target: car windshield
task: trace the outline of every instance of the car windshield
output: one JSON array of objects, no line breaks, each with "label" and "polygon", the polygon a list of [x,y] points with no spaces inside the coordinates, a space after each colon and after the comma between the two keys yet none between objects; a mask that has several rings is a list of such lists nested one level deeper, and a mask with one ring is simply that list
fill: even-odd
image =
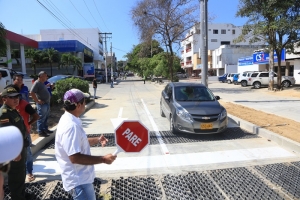
[{"label": "car windshield", "polygon": [[175,97],[176,101],[214,101],[215,99],[213,95],[208,89],[204,87],[194,86],[182,86],[178,87],[175,87]]},{"label": "car windshield", "polygon": [[56,75],[58,76],[54,76],[48,79],[49,82],[54,83],[58,81],[59,80],[61,80],[67,77],[67,75]]}]

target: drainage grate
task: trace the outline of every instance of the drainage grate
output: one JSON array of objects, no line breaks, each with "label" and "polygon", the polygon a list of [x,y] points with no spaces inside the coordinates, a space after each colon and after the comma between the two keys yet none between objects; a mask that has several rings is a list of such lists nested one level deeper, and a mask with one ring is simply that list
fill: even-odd
[{"label": "drainage grate", "polygon": [[[188,143],[195,142],[216,141],[225,140],[244,139],[259,138],[259,136],[254,134],[252,134],[238,127],[234,127],[236,128],[229,128],[222,133],[218,134],[183,134],[174,134],[170,131],[160,131],[161,139],[167,144]],[[109,140],[106,146],[111,147],[115,146],[115,142],[114,133],[107,133],[103,135]],[[158,140],[154,131],[150,131],[150,145],[152,145],[159,144]],[[43,148],[44,149],[54,149],[55,147],[55,139],[52,139],[51,141],[46,144]],[[98,137],[102,134],[89,134],[88,137]],[[99,147],[102,145],[98,144],[93,146],[91,147]]]},{"label": "drainage grate", "polygon": [[211,181],[207,175],[203,173],[192,172],[184,175],[167,175],[162,178],[162,183],[165,193],[166,197],[171,200],[176,199],[194,200],[207,199],[221,200],[226,199],[218,189],[215,184]]},{"label": "drainage grate", "polygon": [[229,199],[247,199],[251,200],[258,199],[271,200],[284,199],[277,192],[273,190],[267,185],[258,177],[253,174],[245,168],[241,167],[242,168],[235,168],[215,170],[208,172],[214,180],[224,192]]},{"label": "drainage grate", "polygon": [[234,127],[236,128],[229,128],[222,133],[218,134],[188,134],[182,133],[178,134],[174,134],[170,131],[161,131],[162,138],[166,144],[181,143],[201,142],[210,141],[230,140],[239,139],[244,139],[259,138],[259,136],[254,134],[252,134],[238,127]]},{"label": "drainage grate", "polygon": [[[46,183],[44,182],[37,182],[35,183],[25,183],[25,188],[26,198],[27,196],[29,200],[30,199],[41,200],[42,199],[45,192],[46,187],[45,189]],[[10,191],[7,184],[6,186],[5,184],[4,189],[4,198],[5,200],[9,200],[11,199],[11,195]]]},{"label": "drainage grate", "polygon": [[296,162],[291,162],[291,163],[299,168],[300,168],[300,161]]},{"label": "drainage grate", "polygon": [[120,179],[112,179],[112,181],[110,191],[111,199],[116,199],[120,200],[124,199],[137,200],[158,200],[162,199],[162,191],[160,186],[159,185],[157,180],[153,177],[130,177],[126,178],[120,177]]},{"label": "drainage grate", "polygon": [[255,170],[256,169],[260,172],[269,180],[276,185],[281,188],[290,195],[294,197],[292,198],[300,199],[300,169],[288,163],[279,163],[275,164],[271,164],[262,166],[255,166]]},{"label": "drainage grate", "polygon": [[[55,187],[52,191],[50,195],[50,196],[49,200],[67,200],[72,199],[71,195],[67,192],[64,190],[62,182],[57,182],[57,183]],[[94,181],[94,188],[96,196],[96,199],[101,199],[100,194],[101,179],[95,178]]]}]

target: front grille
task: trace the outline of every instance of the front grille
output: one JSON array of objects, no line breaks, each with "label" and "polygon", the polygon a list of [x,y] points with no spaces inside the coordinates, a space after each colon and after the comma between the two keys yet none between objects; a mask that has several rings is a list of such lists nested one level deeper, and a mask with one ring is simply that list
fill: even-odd
[{"label": "front grille", "polygon": [[[217,121],[219,117],[219,115],[194,115],[196,114],[192,115],[194,121],[206,123],[211,122]],[[202,119],[204,118],[211,118],[209,119]]]},{"label": "front grille", "polygon": [[211,129],[204,129],[206,130],[200,129],[194,129],[194,132],[197,133],[213,133],[218,131],[218,128],[215,128]]}]

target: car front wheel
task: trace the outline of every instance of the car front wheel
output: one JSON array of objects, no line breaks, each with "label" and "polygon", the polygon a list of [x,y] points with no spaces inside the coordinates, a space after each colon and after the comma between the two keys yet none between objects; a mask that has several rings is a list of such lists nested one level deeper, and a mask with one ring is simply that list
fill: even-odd
[{"label": "car front wheel", "polygon": [[165,115],[162,109],[162,105],[160,103],[160,113],[161,117],[165,117]]},{"label": "car front wheel", "polygon": [[173,134],[177,134],[178,132],[179,131],[175,128],[174,121],[172,115],[170,117],[170,130]]},{"label": "car front wheel", "polygon": [[227,80],[227,83],[230,84],[231,84],[231,80]]},{"label": "car front wheel", "polygon": [[282,83],[283,87],[288,88],[290,86],[290,82],[288,81],[283,81]]},{"label": "car front wheel", "polygon": [[259,82],[254,82],[253,85],[255,89],[259,89],[261,87],[261,83]]},{"label": "car front wheel", "polygon": [[241,81],[241,85],[242,87],[246,87],[247,86],[247,82],[245,81]]}]

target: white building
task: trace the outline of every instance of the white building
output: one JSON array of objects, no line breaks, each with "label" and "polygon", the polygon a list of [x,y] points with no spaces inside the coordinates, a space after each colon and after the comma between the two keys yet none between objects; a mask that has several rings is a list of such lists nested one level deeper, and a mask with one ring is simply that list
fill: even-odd
[{"label": "white building", "polygon": [[[186,70],[189,75],[195,74],[196,76],[200,73],[201,69],[200,49],[202,41],[200,37],[201,30],[200,29],[200,23],[195,26],[186,34],[186,39],[182,40],[181,45],[182,49],[181,54],[182,59],[181,63],[181,67]],[[230,45],[234,44],[234,40],[241,34],[242,30],[242,26],[235,26],[232,24],[218,24],[208,23],[208,50],[212,50],[218,49],[222,45]],[[211,71],[213,66],[211,61],[212,52],[210,51],[208,53],[209,58],[208,59],[208,67]],[[249,45],[249,40],[244,42],[237,43],[234,45]],[[237,59],[236,61],[233,63],[237,63]]]},{"label": "white building", "polygon": [[30,38],[37,41],[53,41],[72,40],[76,40],[93,50],[94,59],[94,63],[96,68],[103,68],[104,70],[105,64],[104,58],[105,54],[104,49],[104,44],[100,34],[100,32],[98,28],[89,28],[87,29],[74,29],[70,30],[66,29],[50,29],[40,30],[40,34],[32,35],[26,35],[26,37]]},{"label": "white building", "polygon": [[212,51],[212,59],[211,57],[212,63],[212,68],[214,71],[214,75],[215,75],[219,76],[224,74],[225,73],[237,73],[238,71],[238,59],[242,57],[248,56],[253,54],[253,51],[259,49],[263,48],[263,46],[259,45],[223,45],[218,48]]}]

